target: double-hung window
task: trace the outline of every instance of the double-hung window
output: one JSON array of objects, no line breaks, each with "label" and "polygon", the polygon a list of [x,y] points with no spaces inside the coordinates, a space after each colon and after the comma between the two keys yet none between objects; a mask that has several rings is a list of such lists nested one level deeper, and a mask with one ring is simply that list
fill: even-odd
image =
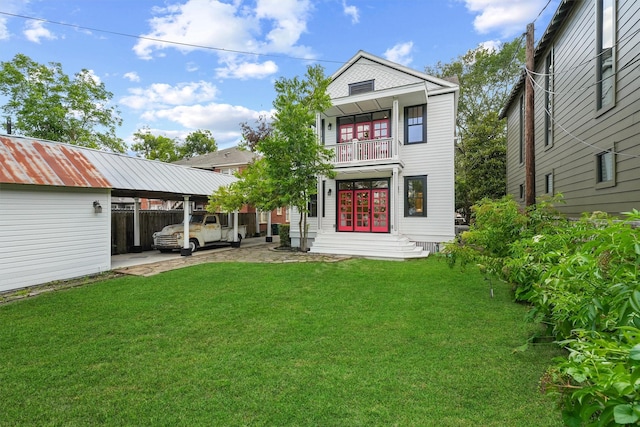
[{"label": "double-hung window", "polygon": [[405,115],[405,138],[406,144],[423,143],[427,142],[426,105],[419,105],[417,106],[406,107],[404,111]]},{"label": "double-hung window", "polygon": [[412,177],[405,177],[405,217],[420,216],[427,216],[427,203],[426,199],[427,193],[427,176],[414,176]]},{"label": "double-hung window", "polygon": [[601,152],[596,155],[596,188],[602,188],[611,187],[616,185],[616,159],[614,147],[609,150]]}]

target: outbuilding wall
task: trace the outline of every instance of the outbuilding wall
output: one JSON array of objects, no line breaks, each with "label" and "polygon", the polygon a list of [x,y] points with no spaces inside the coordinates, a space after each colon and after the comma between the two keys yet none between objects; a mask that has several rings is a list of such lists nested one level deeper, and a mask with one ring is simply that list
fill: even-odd
[{"label": "outbuilding wall", "polygon": [[[0,184],[0,292],[60,280],[100,273],[111,269],[110,249],[111,231],[110,190],[9,184]],[[97,200],[102,207],[102,213],[96,213],[93,204]]]}]

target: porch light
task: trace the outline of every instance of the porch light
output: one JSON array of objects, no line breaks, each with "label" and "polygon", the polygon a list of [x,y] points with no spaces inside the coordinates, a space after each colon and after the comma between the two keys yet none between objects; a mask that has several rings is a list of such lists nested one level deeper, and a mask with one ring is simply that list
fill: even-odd
[{"label": "porch light", "polygon": [[330,196],[331,196],[332,192],[332,190],[330,187],[327,192],[327,195]]},{"label": "porch light", "polygon": [[95,201],[93,201],[93,206],[95,214],[96,213],[102,213],[102,207],[99,201],[97,200]]},{"label": "porch light", "polygon": [[328,126],[328,130],[331,130],[332,128],[332,123],[329,123]]}]

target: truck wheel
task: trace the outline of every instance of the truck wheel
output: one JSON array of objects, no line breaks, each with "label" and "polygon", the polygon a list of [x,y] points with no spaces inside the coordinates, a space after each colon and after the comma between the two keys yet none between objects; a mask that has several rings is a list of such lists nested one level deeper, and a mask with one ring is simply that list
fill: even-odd
[{"label": "truck wheel", "polygon": [[192,253],[196,252],[198,250],[199,246],[197,239],[190,239],[189,242],[189,246],[191,250]]}]

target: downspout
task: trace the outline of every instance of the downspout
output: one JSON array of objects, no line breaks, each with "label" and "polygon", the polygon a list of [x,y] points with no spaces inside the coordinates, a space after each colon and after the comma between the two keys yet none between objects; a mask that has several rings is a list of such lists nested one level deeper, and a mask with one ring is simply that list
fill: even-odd
[{"label": "downspout", "polygon": [[133,253],[142,253],[142,248],[140,242],[140,200],[137,196],[134,199],[134,240],[134,244],[130,251]]}]

